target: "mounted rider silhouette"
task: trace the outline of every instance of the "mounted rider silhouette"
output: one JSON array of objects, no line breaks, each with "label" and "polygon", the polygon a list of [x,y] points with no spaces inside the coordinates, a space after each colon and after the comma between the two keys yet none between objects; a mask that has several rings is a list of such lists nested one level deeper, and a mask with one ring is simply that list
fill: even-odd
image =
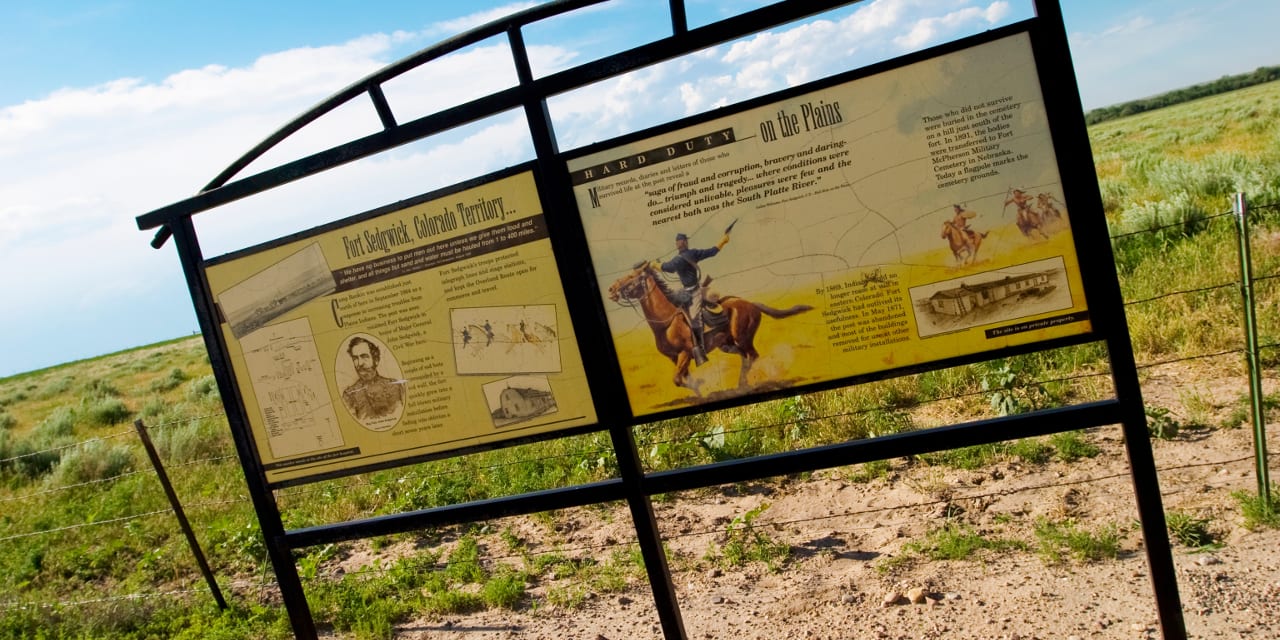
[{"label": "mounted rider silhouette", "polygon": [[[951,222],[954,227],[965,234],[971,246],[976,245],[977,237],[979,234],[976,230],[968,225],[968,220],[974,218],[977,214],[971,210],[965,208],[959,204],[953,204],[953,215]],[[987,234],[981,234],[983,237]]]},{"label": "mounted rider silhouette", "polygon": [[652,266],[664,272],[677,274],[683,288],[672,300],[683,309],[689,321],[694,344],[692,354],[696,364],[705,363],[707,359],[704,346],[702,312],[704,302],[699,263],[703,260],[716,256],[729,241],[729,232],[732,228],[732,223],[715,246],[704,249],[689,249],[688,244],[688,236],[682,232],[675,236],[677,255],[666,262],[654,262]]}]

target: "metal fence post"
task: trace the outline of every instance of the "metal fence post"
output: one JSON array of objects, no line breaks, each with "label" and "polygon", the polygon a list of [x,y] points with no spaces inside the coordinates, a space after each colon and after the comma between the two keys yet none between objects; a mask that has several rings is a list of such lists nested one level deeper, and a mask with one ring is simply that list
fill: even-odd
[{"label": "metal fence post", "polygon": [[227,604],[208,564],[200,546],[188,521],[160,459],[142,420],[135,420],[134,424],[150,460],[164,489],[166,495],[171,504],[175,515],[201,571],[219,608],[224,611],[228,608]]},{"label": "metal fence post", "polygon": [[1244,193],[1236,193],[1233,199],[1233,211],[1236,217],[1239,246],[1240,267],[1246,343],[1246,358],[1248,366],[1254,435],[1255,459],[1258,493],[1263,505],[1270,505],[1270,486],[1267,456],[1264,401],[1261,379],[1261,368],[1259,355],[1254,298],[1247,199]]}]

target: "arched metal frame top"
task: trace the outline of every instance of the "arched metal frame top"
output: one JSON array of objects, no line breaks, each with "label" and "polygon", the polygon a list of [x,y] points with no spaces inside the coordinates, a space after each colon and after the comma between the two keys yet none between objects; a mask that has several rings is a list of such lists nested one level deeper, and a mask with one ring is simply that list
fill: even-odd
[{"label": "arched metal frame top", "polygon": [[[170,238],[172,222],[275,187],[524,105],[529,99],[540,100],[603,80],[772,27],[851,4],[860,0],[812,0],[801,2],[780,2],[689,31],[683,0],[669,0],[672,36],[536,79],[532,77],[521,29],[528,25],[597,4],[606,0],[561,0],[521,11],[439,42],[391,64],[332,95],[271,134],[222,171],[196,195],[137,217],[140,231],[160,227],[151,244],[158,249]],[[505,33],[508,37],[519,80],[518,85],[403,123],[397,122],[381,86],[402,74],[464,48]],[[231,182],[251,163],[314,121],[362,95],[370,96],[384,130]]]}]

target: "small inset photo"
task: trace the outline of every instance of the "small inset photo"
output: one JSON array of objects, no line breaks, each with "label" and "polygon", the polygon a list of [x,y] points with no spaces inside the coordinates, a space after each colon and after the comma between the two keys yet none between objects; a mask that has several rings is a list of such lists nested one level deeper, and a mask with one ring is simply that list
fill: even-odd
[{"label": "small inset photo", "polygon": [[971,275],[961,278],[914,287],[910,291],[919,334],[921,338],[1068,309],[1073,306],[1063,258],[1059,256],[1034,262]]},{"label": "small inset photo", "polygon": [[496,429],[557,412],[558,408],[547,377],[540,375],[515,376],[483,385],[483,389],[491,416]]},{"label": "small inset photo", "polygon": [[334,372],[343,404],[352,417],[361,425],[373,431],[384,431],[393,428],[403,413],[406,396],[406,382],[398,362],[385,343],[370,334],[358,333],[346,338],[335,358]]},{"label": "small inset photo", "polygon": [[489,307],[455,308],[450,311],[456,372],[461,375],[536,373],[554,373],[562,370],[556,307],[552,305],[527,305]]}]

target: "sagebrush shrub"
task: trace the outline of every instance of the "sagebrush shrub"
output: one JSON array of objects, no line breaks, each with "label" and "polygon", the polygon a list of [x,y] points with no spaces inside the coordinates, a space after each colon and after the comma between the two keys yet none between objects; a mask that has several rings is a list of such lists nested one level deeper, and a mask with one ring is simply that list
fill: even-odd
[{"label": "sagebrush shrub", "polygon": [[67,450],[51,476],[52,483],[63,486],[77,484],[114,477],[132,469],[134,457],[133,449],[125,444],[110,445],[105,440],[90,440],[77,447]]},{"label": "sagebrush shrub", "polygon": [[219,400],[220,396],[215,379],[213,375],[207,375],[191,381],[187,388],[187,398],[193,402],[204,401],[213,402]]},{"label": "sagebrush shrub", "polygon": [[112,397],[106,397],[92,404],[88,409],[88,418],[94,425],[105,426],[117,424],[127,421],[132,415],[126,404],[118,398]]},{"label": "sagebrush shrub", "polygon": [[162,393],[170,391],[178,387],[189,379],[186,373],[180,368],[174,367],[166,376],[153,380],[149,387],[152,392]]}]

